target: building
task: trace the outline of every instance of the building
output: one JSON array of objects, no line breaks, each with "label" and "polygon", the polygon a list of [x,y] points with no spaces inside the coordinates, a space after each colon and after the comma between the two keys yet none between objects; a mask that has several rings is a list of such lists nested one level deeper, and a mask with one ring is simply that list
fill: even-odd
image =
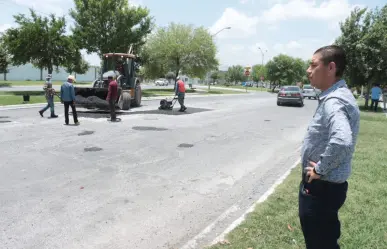
[{"label": "building", "polygon": [[[9,72],[0,78],[4,81],[6,76],[6,80],[15,81],[37,81],[44,80],[48,73],[48,70],[41,70],[35,67],[31,64],[27,64],[20,66],[9,66],[8,68]],[[100,68],[95,66],[90,66],[88,72],[84,74],[79,74],[75,75],[77,82],[91,82],[95,80],[98,76]],[[65,81],[69,73],[66,72],[65,69],[60,67],[58,73],[54,68],[54,72],[52,74],[52,81]]]}]

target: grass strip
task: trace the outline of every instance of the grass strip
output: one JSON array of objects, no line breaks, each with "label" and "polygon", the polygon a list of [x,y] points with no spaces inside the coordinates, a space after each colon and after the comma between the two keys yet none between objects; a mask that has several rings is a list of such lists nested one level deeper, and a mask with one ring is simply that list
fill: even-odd
[{"label": "grass strip", "polygon": [[[340,242],[343,249],[365,248],[387,248],[387,153],[387,128],[387,118],[383,112],[375,113],[366,111],[361,113],[361,120],[359,136],[353,161],[353,170],[349,181],[349,188],[346,202],[340,212],[340,218],[342,226],[342,234]],[[300,180],[301,170],[299,165],[264,203],[259,204],[253,212],[249,214],[244,222],[228,234],[226,240],[208,248],[215,249],[246,249],[251,248],[255,249],[294,248],[305,248],[304,241],[298,217],[298,188]]]}]

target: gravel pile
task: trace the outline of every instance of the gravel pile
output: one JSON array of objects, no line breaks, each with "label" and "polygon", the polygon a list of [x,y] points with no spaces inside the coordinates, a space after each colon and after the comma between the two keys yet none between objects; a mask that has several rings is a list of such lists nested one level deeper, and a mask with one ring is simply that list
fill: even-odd
[{"label": "gravel pile", "polygon": [[107,109],[109,108],[109,104],[107,101],[100,98],[96,96],[90,96],[87,98],[82,97],[81,95],[77,95],[75,99],[77,99],[74,101],[78,104],[80,104],[88,108],[91,108],[96,107],[100,109]]}]

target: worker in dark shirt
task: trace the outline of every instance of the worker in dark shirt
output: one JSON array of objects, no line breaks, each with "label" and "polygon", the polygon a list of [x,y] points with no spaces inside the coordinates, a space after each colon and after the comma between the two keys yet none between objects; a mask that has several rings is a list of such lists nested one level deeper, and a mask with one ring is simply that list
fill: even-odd
[{"label": "worker in dark shirt", "polygon": [[118,85],[116,81],[113,77],[114,76],[108,76],[109,85],[108,90],[108,94],[106,100],[108,101],[111,115],[111,121],[114,122],[116,121],[115,105],[118,95]]}]

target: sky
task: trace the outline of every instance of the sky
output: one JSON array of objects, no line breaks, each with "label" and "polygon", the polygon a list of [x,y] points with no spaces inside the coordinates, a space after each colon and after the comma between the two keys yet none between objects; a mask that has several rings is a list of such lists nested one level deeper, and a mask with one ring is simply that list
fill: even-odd
[{"label": "sky", "polygon": [[[340,34],[339,22],[344,21],[355,7],[367,7],[371,9],[385,5],[385,0],[163,0],[129,0],[130,4],[147,7],[157,26],[166,26],[172,22],[204,26],[213,34],[226,27],[231,27],[217,34],[214,39],[218,49],[217,57],[220,63],[220,69],[225,70],[229,66],[238,64],[244,66],[265,63],[275,56],[281,53],[304,59],[309,59],[315,50],[322,46],[331,44]],[[68,13],[73,6],[73,0],[0,0],[0,7],[2,11],[0,18],[0,32],[15,26],[13,15],[20,13],[28,13],[28,8],[34,8],[40,15],[47,15],[53,13],[66,16],[70,26],[72,21]],[[94,54],[89,55],[84,52],[85,59],[93,65],[99,65],[99,57]]]}]

